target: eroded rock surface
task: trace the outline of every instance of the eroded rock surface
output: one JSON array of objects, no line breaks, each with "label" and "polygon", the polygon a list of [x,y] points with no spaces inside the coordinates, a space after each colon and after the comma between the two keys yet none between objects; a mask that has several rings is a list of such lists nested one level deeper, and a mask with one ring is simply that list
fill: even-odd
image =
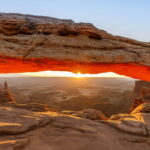
[{"label": "eroded rock surface", "polygon": [[15,102],[15,100],[12,95],[10,90],[9,89],[6,81],[5,80],[4,85],[0,85],[0,104],[3,104],[11,102]]},{"label": "eroded rock surface", "polygon": [[42,59],[42,58],[66,61],[85,62],[114,63],[135,63],[150,66],[150,45],[146,43],[133,40],[121,37],[114,36],[102,30],[95,28],[92,24],[82,23],[76,23],[70,20],[66,20],[49,17],[43,17],[27,15],[13,14],[4,14],[0,13],[0,31],[1,35],[0,40],[1,40],[0,55],[3,56],[7,56],[19,58],[23,58]]},{"label": "eroded rock surface", "polygon": [[149,101],[150,101],[150,82],[146,82],[141,80],[139,80],[135,82],[135,86],[134,90],[135,96],[136,97],[140,99],[142,99],[146,101],[146,100]]},{"label": "eroded rock surface", "polygon": [[131,114],[140,113],[150,113],[150,102],[146,103],[144,103],[135,108],[131,113]]},{"label": "eroded rock surface", "polygon": [[135,99],[134,100],[132,105],[130,111],[131,112],[137,108],[135,107],[139,107],[137,106],[141,105],[142,108],[144,106],[140,104],[147,103],[146,104],[150,102],[150,82],[143,81],[141,80],[137,80],[139,81],[135,81],[134,94]]},{"label": "eroded rock surface", "polygon": [[[141,42],[134,40],[122,37],[112,35],[102,30],[98,29],[91,24],[85,23],[76,23],[70,20],[58,19],[50,17],[35,16],[29,15],[14,14],[10,14],[0,13],[0,55],[1,59],[0,64],[0,71],[5,73],[12,72],[20,72],[50,70],[56,70],[71,71],[75,72],[79,71],[85,73],[95,73],[106,72],[110,71],[149,81],[150,81],[150,77],[145,75],[149,74],[150,58],[150,47],[149,43]],[[138,71],[140,69],[143,71]],[[15,66],[13,65],[15,62]]]},{"label": "eroded rock surface", "polygon": [[[119,125],[117,129],[113,128],[112,122],[111,120],[107,121],[95,121],[78,117],[71,115],[60,114],[53,112],[34,112],[27,110],[17,108],[7,107],[0,107],[0,115],[1,113],[0,122],[0,150],[5,150],[9,149],[14,150],[30,150],[28,149],[37,150],[45,150],[49,149],[56,150],[79,150],[83,149],[90,150],[97,150],[101,149],[110,150],[114,149],[119,150],[139,150],[143,149],[145,150],[149,150],[150,146],[150,141],[148,136],[149,130],[147,123],[149,120],[150,114],[147,114],[147,116],[142,115],[139,113],[134,115],[132,120],[128,118],[122,120],[122,124],[120,125],[118,120],[116,121]],[[144,116],[141,122],[138,118]]]},{"label": "eroded rock surface", "polygon": [[93,120],[107,120],[107,117],[99,110],[94,109],[90,108],[86,109],[85,109],[81,111],[63,111],[61,112],[62,114],[71,115],[79,117],[88,119]]},{"label": "eroded rock surface", "polygon": [[35,113],[31,111],[23,109],[10,107],[2,107],[1,105],[0,110],[0,115],[1,113],[0,122],[0,135],[14,135],[26,132],[34,129],[37,128],[41,127],[49,123],[50,121],[50,117],[47,117],[47,115],[42,115],[39,113]]}]

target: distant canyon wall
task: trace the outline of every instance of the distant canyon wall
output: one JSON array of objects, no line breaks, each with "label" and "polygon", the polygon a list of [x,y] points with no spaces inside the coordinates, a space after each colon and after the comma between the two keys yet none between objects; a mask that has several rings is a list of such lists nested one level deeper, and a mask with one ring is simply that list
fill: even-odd
[{"label": "distant canyon wall", "polygon": [[135,82],[134,93],[136,98],[142,99],[150,101],[150,82],[142,81],[140,80]]},{"label": "distant canyon wall", "polygon": [[140,105],[144,103],[150,103],[150,82],[139,80],[137,81],[135,81],[134,92],[134,99],[132,105],[130,109],[130,113],[131,112]]}]

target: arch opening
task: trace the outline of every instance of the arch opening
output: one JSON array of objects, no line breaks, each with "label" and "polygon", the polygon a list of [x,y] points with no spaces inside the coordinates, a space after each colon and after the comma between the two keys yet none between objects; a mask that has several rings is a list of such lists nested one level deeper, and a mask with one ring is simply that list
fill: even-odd
[{"label": "arch opening", "polygon": [[[17,104],[22,105],[27,105],[23,107],[28,109],[40,111],[44,111],[48,109],[58,112],[64,113],[75,112],[79,112],[88,109],[92,109],[100,111],[104,113],[105,117],[109,117],[114,114],[123,113],[129,113],[132,104],[134,99],[134,95],[133,91],[135,84],[137,80],[129,77],[120,75],[112,72],[110,72],[99,74],[85,74],[68,72],[60,71],[46,71],[42,72],[34,72],[22,73],[0,74],[0,83],[7,81],[10,90],[13,97]],[[33,105],[31,109],[31,105]]]}]

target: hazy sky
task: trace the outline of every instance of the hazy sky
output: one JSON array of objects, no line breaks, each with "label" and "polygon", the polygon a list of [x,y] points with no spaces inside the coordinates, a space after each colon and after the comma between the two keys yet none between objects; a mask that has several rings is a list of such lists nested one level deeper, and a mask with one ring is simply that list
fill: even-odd
[{"label": "hazy sky", "polygon": [[29,14],[51,16],[61,18],[72,19],[77,22],[90,22],[99,28],[106,30],[111,33],[116,35],[120,35],[132,38],[143,41],[150,41],[150,0],[0,0],[0,12],[12,12]]},{"label": "hazy sky", "polygon": [[76,73],[69,72],[63,71],[59,72],[61,71],[45,71],[41,72],[36,72],[24,73],[8,74],[0,74],[0,77],[21,77],[25,76],[32,77],[74,77],[78,78],[87,77],[106,77],[110,78],[108,77],[117,78],[128,78],[125,76],[121,75],[111,72],[96,74],[90,75],[92,74],[81,74],[80,72]]}]

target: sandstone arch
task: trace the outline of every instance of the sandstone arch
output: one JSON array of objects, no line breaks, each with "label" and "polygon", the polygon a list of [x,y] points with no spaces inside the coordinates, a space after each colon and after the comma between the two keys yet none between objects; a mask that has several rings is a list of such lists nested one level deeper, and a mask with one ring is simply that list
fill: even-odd
[{"label": "sandstone arch", "polygon": [[51,70],[68,71],[76,72],[89,73],[113,72],[144,80],[150,81],[150,44],[145,42],[141,42],[134,40],[122,37],[112,35],[102,30],[95,28],[92,24],[82,23],[76,23],[70,20],[56,19],[57,18],[27,15],[17,14],[10,14],[0,13],[0,73],[34,72],[37,71]]}]

